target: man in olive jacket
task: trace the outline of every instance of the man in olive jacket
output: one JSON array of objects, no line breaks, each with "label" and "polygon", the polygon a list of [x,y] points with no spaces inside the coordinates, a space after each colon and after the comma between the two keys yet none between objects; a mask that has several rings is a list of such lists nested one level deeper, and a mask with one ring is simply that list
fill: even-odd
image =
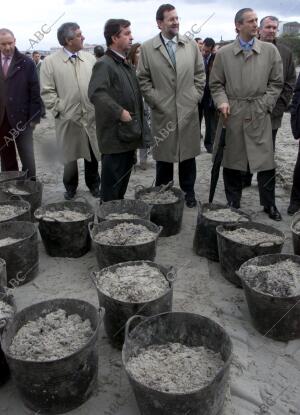
[{"label": "man in olive jacket", "polygon": [[89,87],[89,97],[95,107],[97,135],[101,154],[102,167],[101,172],[101,201],[123,199],[126,192],[135,157],[135,150],[142,146],[143,136],[146,127],[144,122],[142,97],[140,91],[134,68],[126,62],[126,53],[130,48],[133,40],[129,21],[121,19],[109,19],[105,25],[104,34],[108,48],[105,55],[95,64]]}]

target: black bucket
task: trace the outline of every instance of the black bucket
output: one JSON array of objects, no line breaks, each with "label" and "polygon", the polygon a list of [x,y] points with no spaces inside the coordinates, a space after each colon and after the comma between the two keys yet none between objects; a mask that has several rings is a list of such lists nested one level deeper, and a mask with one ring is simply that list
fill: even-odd
[{"label": "black bucket", "polygon": [[[165,237],[175,235],[179,233],[181,229],[182,223],[183,214],[184,206],[184,194],[179,188],[171,187],[170,189],[178,199],[176,202],[169,203],[165,204],[151,204],[150,220],[157,225],[163,227],[162,231],[160,236]],[[135,194],[135,198],[139,200],[144,195],[151,192],[158,192],[161,190],[161,186],[156,186],[158,187],[142,188],[141,190],[137,190]]]},{"label": "black bucket", "polygon": [[7,182],[1,185],[1,191],[5,194],[9,196],[14,195],[13,190],[10,190],[10,186],[14,186],[16,188],[21,191],[27,192],[29,194],[20,195],[22,199],[30,203],[31,207],[31,216],[34,220],[34,214],[35,210],[41,206],[42,200],[43,184],[38,181],[27,179],[29,180],[16,180]]},{"label": "black bucket", "polygon": [[[35,304],[22,310],[16,314],[13,320],[7,324],[2,337],[2,346],[15,384],[26,407],[39,414],[58,414],[70,411],[84,403],[94,391],[97,385],[99,344],[99,329],[104,309],[100,314],[94,306],[87,302],[75,299],[56,299]],[[84,320],[89,318],[94,333],[86,344],[79,350],[64,358],[45,362],[29,361],[18,359],[10,355],[9,349],[13,339],[20,328],[30,321],[33,321],[61,308],[66,311],[67,315],[77,314]]]},{"label": "black bucket", "polygon": [[0,183],[3,183],[9,181],[15,180],[19,180],[26,179],[27,175],[27,171],[3,171],[5,172],[0,172]]},{"label": "black bucket", "polygon": [[[217,234],[216,229],[219,225],[232,223],[232,221],[226,221],[222,222],[213,220],[208,218],[204,215],[205,211],[210,210],[216,211],[216,210],[228,208],[230,210],[243,216],[247,221],[252,220],[250,216],[244,212],[240,210],[232,208],[229,208],[225,205],[208,203],[202,204],[199,203],[198,208],[197,226],[196,226],[193,244],[193,248],[195,253],[200,256],[208,259],[214,261],[219,261],[219,254],[218,249]],[[242,223],[246,223],[243,220]]]},{"label": "black bucket", "polygon": [[[232,358],[232,344],[230,338],[223,328],[212,320],[197,314],[179,312],[162,314],[148,318],[139,316],[133,317],[127,322],[125,340],[122,353],[122,360],[136,398],[141,415],[220,415],[224,405],[229,379],[230,366]],[[177,394],[158,391],[150,388],[136,381],[126,369],[128,360],[139,353],[140,349],[156,344],[160,345],[168,343],[181,343],[189,347],[203,346],[221,354],[224,365],[211,382],[202,388],[194,392]],[[142,322],[137,325],[129,334],[130,325],[137,317],[142,318]]]},{"label": "black bucket", "polygon": [[6,261],[4,259],[0,258],[0,288],[2,287],[6,287],[7,285],[7,278],[6,265]]},{"label": "black bucket", "polygon": [[293,219],[291,227],[291,228],[293,240],[294,255],[300,255],[300,231],[296,232],[294,228],[295,224],[298,222],[300,222],[300,211],[293,216]]},{"label": "black bucket", "polygon": [[[157,241],[162,228],[147,220],[139,219],[132,219],[130,220],[111,220],[102,222],[98,224],[94,223],[90,223],[89,226],[90,234],[95,246],[97,261],[100,269],[122,262],[144,260],[154,261],[156,254]],[[156,238],[152,241],[136,245],[108,245],[100,243],[94,240],[95,235],[102,231],[112,228],[118,224],[123,222],[132,223],[145,226],[149,230],[156,233]]]},{"label": "black bucket", "polygon": [[[263,255],[272,254],[277,254],[281,253],[285,238],[284,233],[273,227],[256,222],[250,222],[243,224],[232,224],[220,226],[217,227],[218,249],[220,258],[221,272],[224,277],[230,282],[238,287],[242,287],[241,281],[236,272],[242,264],[252,258]],[[271,234],[276,235],[282,238],[282,243],[274,243],[269,246],[265,246],[259,244],[252,246],[236,242],[230,239],[223,234],[224,231],[233,231],[239,228],[253,229]]]},{"label": "black bucket", "polygon": [[96,211],[96,215],[99,221],[104,221],[109,214],[122,214],[126,213],[131,215],[135,215],[141,219],[150,220],[150,211],[151,209],[149,205],[143,202],[138,200],[123,199],[121,200],[115,200],[107,202],[104,202],[100,205],[99,205]]},{"label": "black bucket", "polygon": [[23,200],[15,200],[11,199],[4,202],[0,202],[0,206],[7,205],[14,207],[20,208],[20,212],[14,216],[8,219],[4,220],[3,221],[0,215],[0,223],[3,223],[11,221],[30,221],[31,219],[31,207],[29,203]]},{"label": "black bucket", "polygon": [[266,266],[290,259],[295,263],[300,264],[300,256],[284,254],[272,254],[254,258],[244,263],[239,269],[238,274],[241,279],[243,286],[250,314],[254,327],[262,334],[273,339],[286,342],[300,338],[300,295],[287,297],[275,297],[268,294],[257,291],[250,287],[249,283],[243,279],[243,268],[249,265],[262,266]]},{"label": "black bucket", "polygon": [[[3,331],[6,325],[8,320],[2,321],[4,320],[0,320],[0,386],[1,386],[7,382],[7,381],[10,377],[10,373],[9,368],[4,355],[1,344],[1,340]],[[14,313],[16,312],[16,308],[13,296],[6,288],[0,286],[0,301],[4,302],[13,307]]]},{"label": "black bucket", "polygon": [[0,246],[0,257],[6,261],[7,275],[7,286],[10,288],[15,288],[24,284],[33,279],[37,275],[39,263],[38,242],[37,230],[32,222],[13,221],[0,224],[0,239],[10,237],[16,239],[20,239],[20,241],[4,246]]},{"label": "black bucket", "polygon": [[[34,214],[37,221],[39,221],[39,229],[47,254],[54,257],[62,257],[75,258],[83,256],[90,250],[91,242],[88,227],[89,222],[92,222],[94,217],[94,210],[86,203],[74,201],[70,202],[68,201],[48,204],[36,210]],[[86,219],[77,221],[63,222],[43,219],[39,215],[45,215],[45,211],[56,211],[66,209],[64,208],[89,215]]]},{"label": "black bucket", "polygon": [[124,266],[135,266],[145,264],[157,269],[162,272],[169,283],[169,289],[159,297],[153,300],[146,302],[139,302],[137,303],[121,301],[110,297],[107,294],[103,293],[97,285],[96,273],[92,271],[91,278],[97,290],[100,305],[105,309],[104,323],[106,332],[110,342],[116,348],[121,349],[124,343],[125,331],[125,326],[128,319],[136,314],[140,314],[146,316],[150,316],[170,311],[172,311],[173,289],[173,284],[175,277],[175,271],[172,267],[168,269],[160,265],[150,261],[130,261],[128,262],[120,263],[101,270],[98,274],[102,274],[107,271],[114,272],[115,269]]}]

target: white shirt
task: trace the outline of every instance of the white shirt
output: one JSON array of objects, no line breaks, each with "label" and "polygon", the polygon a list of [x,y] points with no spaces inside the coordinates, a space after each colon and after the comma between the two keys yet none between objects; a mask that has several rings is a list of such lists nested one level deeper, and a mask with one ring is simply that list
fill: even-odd
[{"label": "white shirt", "polygon": [[126,57],[112,48],[110,48],[113,52],[124,60],[126,59]]},{"label": "white shirt", "polygon": [[71,52],[65,48],[63,48],[64,50],[68,55],[70,57],[74,55],[78,56],[78,52]]},{"label": "white shirt", "polygon": [[174,43],[171,43],[173,51],[174,51],[174,54],[176,54],[176,50],[178,41],[177,36],[175,36],[171,39],[166,38],[161,32],[161,34],[163,39],[166,45],[170,40]]}]

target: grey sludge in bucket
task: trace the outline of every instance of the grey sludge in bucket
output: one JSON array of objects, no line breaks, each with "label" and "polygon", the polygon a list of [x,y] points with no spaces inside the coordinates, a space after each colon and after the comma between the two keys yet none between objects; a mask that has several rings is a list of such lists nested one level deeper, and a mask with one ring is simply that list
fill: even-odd
[{"label": "grey sludge in bucket", "polygon": [[[140,316],[135,316],[127,321],[125,333],[125,341],[122,352],[122,358],[125,369],[135,395],[140,412],[145,415],[220,415],[225,401],[226,393],[229,382],[229,374],[232,355],[232,344],[230,338],[223,328],[212,320],[197,314],[180,312],[166,313],[147,318]],[[177,394],[157,391],[135,380],[126,369],[127,364],[130,358],[137,355],[142,348],[146,348],[154,344],[162,345],[169,342],[173,343],[178,342],[190,347],[203,346],[221,354],[224,365],[209,384],[194,392]],[[137,317],[142,320],[130,333],[130,326]]]}]

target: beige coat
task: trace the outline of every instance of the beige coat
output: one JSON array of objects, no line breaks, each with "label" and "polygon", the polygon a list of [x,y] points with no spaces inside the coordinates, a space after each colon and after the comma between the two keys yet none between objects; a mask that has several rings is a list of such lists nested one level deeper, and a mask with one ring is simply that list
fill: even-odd
[{"label": "beige coat", "polygon": [[[210,78],[210,88],[213,99],[217,107],[223,103],[229,103],[231,112],[226,125],[226,145],[223,158],[223,166],[232,169],[246,171],[248,162],[251,172],[270,170],[275,167],[272,137],[271,114],[283,87],[283,71],[281,57],[276,47],[272,44],[255,39],[252,51],[244,52],[241,47],[238,39],[231,44],[223,47],[217,52]],[[220,117],[215,143],[215,152],[218,143],[222,122]]]},{"label": "beige coat", "polygon": [[65,163],[83,158],[91,162],[91,157],[89,147],[89,141],[97,159],[100,160],[100,155],[96,136],[95,115],[94,107],[89,100],[88,95],[88,87],[93,67],[96,60],[94,56],[88,52],[80,51],[74,64],[62,48],[61,50],[49,56],[45,59],[41,68],[40,78],[41,86],[41,95],[47,109],[51,110],[55,120],[56,134],[62,162]]},{"label": "beige coat", "polygon": [[203,94],[205,83],[205,74],[203,60],[195,41],[179,35],[176,53],[176,69],[174,68],[167,51],[159,35],[143,44],[141,50],[137,73],[142,93],[151,110],[151,120],[152,134],[154,138],[153,153],[154,160],[169,162],[177,162],[192,158],[200,154],[200,130],[198,110],[198,103]]}]

